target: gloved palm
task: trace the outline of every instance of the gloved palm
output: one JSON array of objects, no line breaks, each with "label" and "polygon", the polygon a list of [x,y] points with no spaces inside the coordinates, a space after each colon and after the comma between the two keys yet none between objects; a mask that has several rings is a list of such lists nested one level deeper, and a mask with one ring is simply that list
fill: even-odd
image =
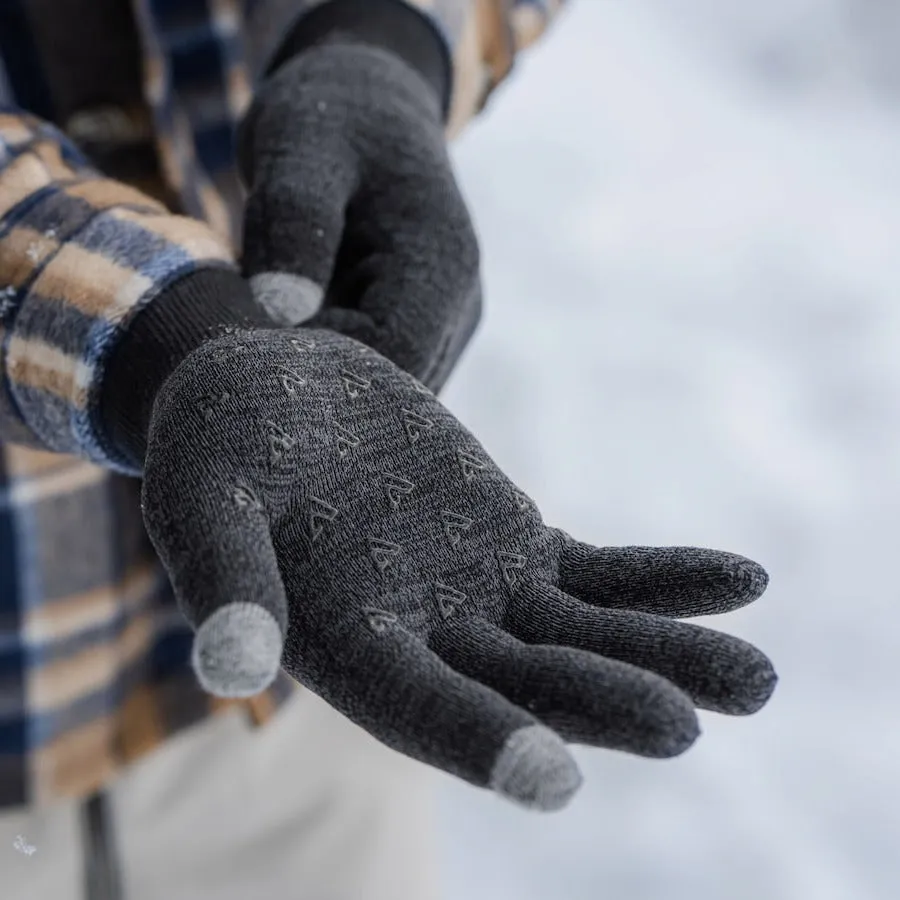
[{"label": "gloved palm", "polygon": [[194,665],[204,687],[220,696],[252,695],[268,685],[280,666],[387,746],[535,808],[559,809],[577,789],[581,776],[564,743],[570,741],[662,758],[682,752],[698,735],[695,706],[735,714],[753,712],[766,701],[775,683],[772,668],[760,651],[737,639],[670,618],[733,609],[754,599],[766,588],[766,574],[756,563],[732,554],[693,548],[592,548],[545,524],[537,508],[500,470],[473,436],[418,382],[360,343],[324,330],[296,332],[263,329],[222,335],[188,355],[163,385],[153,409],[144,468],[143,505],[148,532],[168,571],[182,610],[195,628]]}]

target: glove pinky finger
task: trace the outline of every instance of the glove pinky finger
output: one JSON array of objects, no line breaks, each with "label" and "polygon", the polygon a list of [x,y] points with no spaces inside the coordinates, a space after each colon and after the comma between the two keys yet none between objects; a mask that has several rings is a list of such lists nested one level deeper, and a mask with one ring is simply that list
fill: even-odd
[{"label": "glove pinky finger", "polygon": [[742,607],[758,599],[768,586],[768,574],[758,563],[737,554],[705,548],[687,547],[594,547],[565,536],[560,559],[563,590],[587,603],[608,608],[629,609],[672,617],[688,617],[726,613]]}]

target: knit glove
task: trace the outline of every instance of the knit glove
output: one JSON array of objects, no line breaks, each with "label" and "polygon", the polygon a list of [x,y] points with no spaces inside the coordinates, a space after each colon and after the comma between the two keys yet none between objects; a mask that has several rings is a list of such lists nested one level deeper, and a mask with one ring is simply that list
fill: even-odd
[{"label": "knit glove", "polygon": [[171,579],[182,611],[196,630],[192,659],[199,681],[214,695],[251,696],[269,685],[280,667],[387,746],[534,809],[558,810],[573,796],[582,778],[565,742],[615,749],[649,757],[667,757],[683,752],[699,734],[695,707],[741,716],[759,709],[772,692],[776,678],[767,657],[744,641],[673,618],[729,611],[761,595],[768,579],[760,565],[735,554],[696,548],[593,548],[546,524],[534,503],[498,467],[475,438],[419,382],[364,345],[330,331],[233,328],[192,351],[177,366],[156,395],[147,435],[142,501],[147,531]]},{"label": "knit glove", "polygon": [[259,303],[281,324],[329,328],[363,341],[437,391],[443,384],[475,330],[481,311],[478,242],[447,153],[444,126],[450,68],[442,42],[421,13],[395,0],[339,1],[322,5],[306,16],[283,48],[274,71],[260,89],[240,130],[238,156],[248,190],[244,228],[243,267]]}]

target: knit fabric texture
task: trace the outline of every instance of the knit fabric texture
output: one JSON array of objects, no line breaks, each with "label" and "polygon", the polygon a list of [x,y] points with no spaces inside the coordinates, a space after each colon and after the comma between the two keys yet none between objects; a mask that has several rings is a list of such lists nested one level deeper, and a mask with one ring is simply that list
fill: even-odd
[{"label": "knit fabric texture", "polygon": [[773,667],[760,651],[740,640],[672,617],[731,610],[760,596],[768,580],[761,566],[735,554],[696,548],[593,548],[546,524],[535,504],[503,473],[476,439],[422,384],[368,347],[327,330],[229,329],[185,357],[159,391],[150,421],[141,498],[148,532],[171,578],[182,610],[196,630],[193,660],[198,677],[209,691],[225,696],[253,695],[271,681],[280,667],[386,745],[534,809],[561,809],[582,780],[567,741],[662,758],[683,752],[699,734],[695,707],[742,715],[759,709],[775,686]]}]

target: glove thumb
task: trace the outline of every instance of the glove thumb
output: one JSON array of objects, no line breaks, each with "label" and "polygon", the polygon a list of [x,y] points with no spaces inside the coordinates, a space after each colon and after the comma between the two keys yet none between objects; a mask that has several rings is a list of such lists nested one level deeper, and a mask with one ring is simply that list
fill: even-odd
[{"label": "glove thumb", "polygon": [[154,465],[149,455],[142,490],[142,506],[148,534],[171,580],[180,610],[196,630],[190,662],[202,687],[216,696],[232,698],[253,696],[271,685],[279,670],[287,622],[286,598],[265,513],[251,488],[240,484],[209,489],[200,480],[201,488],[183,490],[171,471]]}]

